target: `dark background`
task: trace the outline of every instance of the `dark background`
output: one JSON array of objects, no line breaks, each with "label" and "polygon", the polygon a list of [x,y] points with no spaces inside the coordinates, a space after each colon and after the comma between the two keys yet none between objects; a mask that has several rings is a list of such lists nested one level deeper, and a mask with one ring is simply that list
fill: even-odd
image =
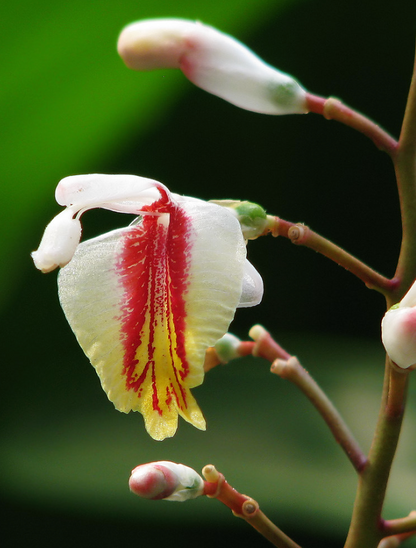
[{"label": "dark background", "polygon": [[[268,515],[300,544],[307,546],[343,546],[355,489],[355,474],[314,411],[295,389],[269,374],[267,363],[248,359],[211,372],[195,394],[207,418],[208,432],[201,433],[182,423],[175,438],[158,444],[146,436],[140,415],[125,416],[113,410],[63,317],[57,298],[55,272],[45,277],[34,269],[28,254],[38,245],[44,226],[59,210],[52,197],[57,181],[68,174],[87,172],[132,173],[159,179],[175,192],[207,199],[233,198],[253,200],[286,220],[305,223],[390,277],[394,272],[400,244],[400,217],[394,175],[389,158],[359,133],[315,115],[277,117],[248,113],[194,87],[180,75],[169,71],[142,75],[126,70],[113,51],[121,26],[141,17],[176,16],[199,18],[239,37],[270,64],[294,75],[311,93],[339,97],[398,137],[413,65],[415,18],[415,2],[305,0],[296,2],[253,1],[153,3],[103,1],[57,6],[46,1],[2,7],[5,30],[1,43],[6,77],[1,112],[3,230],[2,307],[1,486],[6,546],[80,546],[170,545],[264,546],[268,544],[217,502],[200,499],[180,505],[139,501],[127,491],[128,471],[141,462],[173,459],[198,469],[212,461],[239,490],[255,497]],[[364,448],[368,448],[376,416],[383,369],[383,352],[378,340],[384,300],[351,275],[312,251],[269,237],[249,244],[249,256],[265,280],[265,299],[257,308],[238,311],[231,330],[245,339],[252,324],[261,322],[304,364],[336,401]],[[414,431],[416,421],[412,400],[387,502],[386,517],[400,517],[415,507]],[[126,223],[120,216],[96,210],[83,219],[85,238]]]}]

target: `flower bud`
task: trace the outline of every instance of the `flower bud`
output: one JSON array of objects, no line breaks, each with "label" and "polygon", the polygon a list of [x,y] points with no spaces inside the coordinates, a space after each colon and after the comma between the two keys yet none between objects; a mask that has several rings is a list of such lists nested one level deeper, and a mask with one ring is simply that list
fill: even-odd
[{"label": "flower bud", "polygon": [[130,490],[137,495],[143,498],[155,500],[164,499],[174,501],[183,501],[197,497],[203,494],[204,483],[202,478],[192,469],[184,465],[175,463],[168,461],[158,461],[137,466],[132,472],[130,477],[129,484]]},{"label": "flower bud", "polygon": [[74,212],[69,207],[55,217],[47,226],[38,249],[31,254],[35,265],[38,269],[45,273],[52,271],[59,266],[63,267],[71,260],[79,243],[81,236],[81,225],[79,220],[73,218]]},{"label": "flower bud", "polygon": [[387,353],[392,361],[401,368],[406,369],[416,364],[416,281],[400,302],[389,309],[386,313],[382,321],[382,341]]},{"label": "flower bud", "polygon": [[258,204],[246,201],[230,200],[211,200],[211,202],[221,206],[229,208],[237,218],[240,223],[243,235],[246,240],[255,239],[265,232],[269,224],[269,222],[265,210]]},{"label": "flower bud", "polygon": [[215,343],[214,347],[219,359],[223,363],[227,363],[233,359],[239,357],[238,349],[239,349],[241,343],[240,339],[230,333],[227,333]]},{"label": "flower bud", "polygon": [[277,70],[264,62],[244,45],[234,38],[200,22],[171,18],[173,19],[152,19],[140,21],[127,26],[121,33],[118,43],[118,52],[128,67],[137,70],[150,70],[162,68],[179,68],[189,80],[199,87],[243,109],[268,114],[307,113],[306,100],[306,92],[291,76]]}]

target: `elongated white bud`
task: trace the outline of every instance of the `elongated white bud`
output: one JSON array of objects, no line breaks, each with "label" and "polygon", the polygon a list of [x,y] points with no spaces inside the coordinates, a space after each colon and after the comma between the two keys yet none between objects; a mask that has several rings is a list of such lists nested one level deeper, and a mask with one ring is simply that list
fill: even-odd
[{"label": "elongated white bud", "polygon": [[175,501],[183,501],[197,497],[203,494],[204,483],[202,478],[191,468],[184,465],[175,463],[168,461],[158,461],[137,466],[132,472],[130,477],[129,484],[130,490],[140,497],[155,500],[161,499]]},{"label": "elongated white bud", "polygon": [[243,109],[268,114],[306,113],[306,92],[294,78],[272,67],[264,62],[244,45],[232,37],[202,23],[179,19],[148,19],[131,24],[122,31],[118,43],[118,52],[128,67],[137,70],[150,70],[162,68],[179,68],[189,80],[199,87]]},{"label": "elongated white bud", "polygon": [[79,243],[81,236],[81,225],[79,220],[73,218],[74,212],[71,208],[67,208],[55,217],[47,226],[38,249],[31,254],[35,265],[38,269],[45,273],[52,271],[59,266],[63,267],[71,260]]}]

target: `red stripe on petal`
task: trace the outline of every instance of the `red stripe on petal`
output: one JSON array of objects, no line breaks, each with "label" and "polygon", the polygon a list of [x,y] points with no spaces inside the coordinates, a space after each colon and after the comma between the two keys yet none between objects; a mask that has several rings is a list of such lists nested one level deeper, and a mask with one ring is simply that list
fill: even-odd
[{"label": "red stripe on petal", "polygon": [[[121,304],[121,339],[124,347],[123,374],[126,379],[126,390],[134,390],[140,399],[143,395],[143,389],[151,390],[152,408],[162,416],[164,407],[170,408],[173,399],[181,410],[186,404],[186,393],[183,383],[189,373],[185,347],[186,309],[185,296],[188,288],[191,253],[191,241],[192,225],[191,221],[180,208],[166,202],[167,197],[163,196],[159,201],[145,208],[143,213],[155,212],[155,215],[144,214],[141,223],[133,227],[124,238],[116,269],[123,288],[123,298]],[[170,215],[157,215],[161,211]],[[166,386],[163,390],[158,390],[158,386]],[[161,379],[161,374],[168,378]]]}]

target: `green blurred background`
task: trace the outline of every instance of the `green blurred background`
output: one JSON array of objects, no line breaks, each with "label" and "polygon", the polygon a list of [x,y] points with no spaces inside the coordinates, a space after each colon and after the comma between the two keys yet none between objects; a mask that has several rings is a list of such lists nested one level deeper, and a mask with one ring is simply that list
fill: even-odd
[{"label": "green blurred background", "polygon": [[[151,440],[144,431],[140,414],[117,414],[101,390],[97,376],[78,347],[58,304],[55,273],[45,276],[34,270],[29,254],[37,246],[46,223],[60,210],[54,200],[54,187],[63,176],[87,172],[132,173],[159,179],[174,192],[205,198],[240,198],[260,202],[270,213],[307,224],[389,276],[393,273],[399,247],[400,227],[393,171],[388,158],[358,133],[316,116],[270,117],[243,111],[195,88],[178,72],[134,73],[126,69],[114,50],[118,34],[125,24],[144,17],[175,16],[202,20],[240,38],[268,62],[296,76],[306,88],[318,94],[338,96],[398,136],[412,70],[416,11],[415,1],[303,0],[154,0],[145,2],[104,0],[60,2],[19,0],[0,6],[2,83],[0,107],[2,235],[1,308],[2,333],[0,475],[4,546],[118,547],[127,545],[215,546],[264,546],[268,544],[217,502],[202,498],[183,505],[142,501],[129,493],[127,483],[130,470],[139,463],[160,459],[182,462],[199,470],[210,461],[218,467],[235,487],[257,499],[266,513],[304,546],[340,546],[347,530],[355,488],[355,474],[314,410],[292,386],[269,374],[269,364],[252,358],[213,370],[195,393],[209,424],[205,434],[182,422],[176,437],[161,443]],[[249,257],[265,278],[265,301],[255,309],[238,311],[232,330],[244,339],[251,324],[262,323],[302,362],[334,399],[364,447],[368,448],[377,413],[383,366],[379,332],[384,300],[344,271],[311,251],[268,238],[249,244]],[[414,387],[386,507],[386,517],[400,517],[416,507],[416,408]],[[125,223],[118,215],[99,211],[84,216],[84,235],[88,237]]]}]

